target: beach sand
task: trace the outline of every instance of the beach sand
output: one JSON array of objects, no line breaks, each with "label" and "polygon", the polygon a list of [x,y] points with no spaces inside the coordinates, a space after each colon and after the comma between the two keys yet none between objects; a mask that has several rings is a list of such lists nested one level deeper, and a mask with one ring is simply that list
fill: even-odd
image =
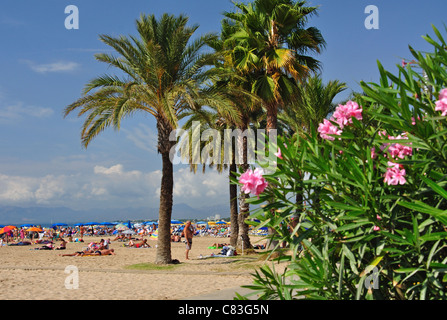
[{"label": "beach sand", "polygon": [[[4,246],[0,248],[1,263],[0,268],[0,300],[33,300],[37,299],[62,300],[170,300],[185,299],[252,283],[254,268],[266,263],[259,253],[228,258],[199,258],[200,255],[205,256],[219,253],[220,249],[207,249],[215,243],[229,242],[228,238],[195,237],[189,260],[185,260],[185,243],[172,243],[172,258],[180,260],[180,264],[167,268],[146,270],[128,269],[131,265],[155,262],[157,240],[147,241],[153,248],[131,248],[123,247],[123,242],[113,242],[109,247],[115,249],[116,256],[61,257],[59,254],[73,253],[87,247],[88,243],[110,237],[85,237],[85,243],[68,243],[66,250],[32,250],[43,245],[19,246]],[[74,274],[72,270],[78,270],[78,289],[72,289]],[[252,237],[252,245],[264,241],[258,237]]]}]

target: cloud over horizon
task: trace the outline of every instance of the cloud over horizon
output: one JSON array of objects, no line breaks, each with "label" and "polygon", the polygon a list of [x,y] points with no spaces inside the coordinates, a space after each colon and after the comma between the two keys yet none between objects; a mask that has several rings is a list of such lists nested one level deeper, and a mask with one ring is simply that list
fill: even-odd
[{"label": "cloud over horizon", "polygon": [[[122,164],[117,164],[109,167],[98,165],[94,166],[93,172],[86,172],[75,174],[66,174],[54,175],[50,174],[34,177],[5,175],[0,173],[0,205],[23,206],[63,206],[75,209],[107,208],[144,207],[158,207],[160,191],[161,171],[157,170],[150,172],[142,172],[138,170],[126,170]],[[228,190],[228,176],[224,173],[220,174],[214,171],[210,171],[205,174],[200,173],[194,174],[187,169],[183,168],[174,173],[174,203],[185,203],[193,207],[227,203],[228,195],[224,190]]]}]

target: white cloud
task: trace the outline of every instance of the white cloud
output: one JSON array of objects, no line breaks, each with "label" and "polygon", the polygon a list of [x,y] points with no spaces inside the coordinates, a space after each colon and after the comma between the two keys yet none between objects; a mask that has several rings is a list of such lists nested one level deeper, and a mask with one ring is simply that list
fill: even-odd
[{"label": "white cloud", "polygon": [[218,202],[222,203],[222,197],[227,201],[228,183],[228,174],[224,172],[221,174],[214,170],[208,170],[204,175],[201,171],[195,174],[188,169],[183,168],[174,173],[174,196],[177,202],[184,202],[192,206],[197,206],[197,202],[198,200],[209,203]]},{"label": "white cloud", "polygon": [[22,60],[22,62],[26,63],[34,72],[45,74],[45,73],[64,72],[71,72],[75,70],[80,67],[80,64],[76,63],[77,62],[61,61],[45,64],[38,64],[32,61],[28,60]]},{"label": "white cloud", "polygon": [[22,102],[16,102],[11,104],[0,101],[0,120],[16,120],[25,117],[45,118],[50,116],[55,112],[51,108],[39,107],[28,105],[26,105]]},{"label": "white cloud", "polygon": [[[22,206],[33,205],[66,206],[75,209],[87,209],[95,207],[101,207],[105,208],[112,207],[158,207],[161,177],[161,171],[143,172],[136,170],[126,170],[122,164],[117,164],[109,167],[97,165],[89,172],[73,174],[48,175],[35,177],[21,176],[15,176],[0,174],[0,204]],[[193,207],[198,207],[215,204],[222,204],[228,202],[228,178],[226,173],[219,174],[214,171],[209,171],[205,174],[199,173],[195,174],[186,169],[180,169],[174,173],[174,203],[185,203]]]}]

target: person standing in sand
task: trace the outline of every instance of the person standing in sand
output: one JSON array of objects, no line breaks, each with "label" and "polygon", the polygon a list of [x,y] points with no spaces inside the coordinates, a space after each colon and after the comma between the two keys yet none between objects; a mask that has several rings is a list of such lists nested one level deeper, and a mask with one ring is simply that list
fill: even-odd
[{"label": "person standing in sand", "polygon": [[191,250],[192,244],[193,232],[193,228],[191,225],[191,221],[187,221],[183,231],[184,237],[185,235],[186,245],[186,250],[185,254],[186,256],[186,260],[189,260],[189,251]]}]

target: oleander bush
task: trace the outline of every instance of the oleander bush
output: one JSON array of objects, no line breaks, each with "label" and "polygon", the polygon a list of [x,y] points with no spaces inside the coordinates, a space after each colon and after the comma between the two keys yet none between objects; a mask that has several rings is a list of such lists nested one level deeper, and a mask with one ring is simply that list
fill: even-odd
[{"label": "oleander bush", "polygon": [[[414,60],[398,65],[398,75],[385,70],[379,62],[380,83],[360,83],[364,93],[344,105],[340,105],[330,119],[325,120],[320,126],[292,139],[278,138],[277,168],[274,174],[252,176],[242,181],[246,191],[255,190],[250,202],[261,206],[250,217],[261,222],[248,222],[259,227],[268,227],[275,231],[268,235],[270,243],[277,243],[275,250],[279,250],[282,244],[287,243],[288,255],[280,257],[289,261],[285,274],[279,274],[267,264],[254,274],[253,293],[260,294],[260,299],[430,299],[447,299],[447,189],[447,45],[440,31],[433,26],[434,36],[423,37],[434,49],[428,54],[409,48]],[[304,200],[297,202],[297,193]],[[249,185],[258,183],[260,189]]]}]

